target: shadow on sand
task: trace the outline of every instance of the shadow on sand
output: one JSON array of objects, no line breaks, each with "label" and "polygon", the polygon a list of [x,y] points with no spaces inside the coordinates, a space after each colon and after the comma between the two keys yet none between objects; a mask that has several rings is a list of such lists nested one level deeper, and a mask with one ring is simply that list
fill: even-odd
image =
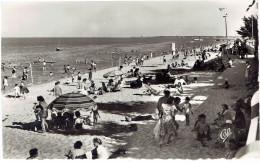
[{"label": "shadow on sand", "polygon": [[[59,129],[51,130],[48,132],[53,133],[65,135],[98,135],[111,136],[114,134],[125,132],[130,132],[137,131],[137,125],[135,124],[126,125],[122,125],[112,122],[107,122],[105,123],[99,124],[99,123],[94,126],[88,126],[88,128],[79,129],[63,130]],[[34,131],[36,132],[42,129],[41,126],[40,122],[31,122],[27,123],[17,122],[13,122],[13,125],[9,126],[5,126],[5,127],[19,129],[30,131]],[[50,123],[50,121],[47,121],[47,123]]]}]

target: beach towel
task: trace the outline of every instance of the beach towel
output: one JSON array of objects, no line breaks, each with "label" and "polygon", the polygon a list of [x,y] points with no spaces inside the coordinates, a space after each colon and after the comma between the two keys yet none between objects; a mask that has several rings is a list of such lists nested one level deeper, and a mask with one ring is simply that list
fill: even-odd
[{"label": "beach towel", "polygon": [[158,140],[160,135],[160,129],[161,123],[161,119],[159,119],[155,127],[153,132],[154,136],[155,139]]}]

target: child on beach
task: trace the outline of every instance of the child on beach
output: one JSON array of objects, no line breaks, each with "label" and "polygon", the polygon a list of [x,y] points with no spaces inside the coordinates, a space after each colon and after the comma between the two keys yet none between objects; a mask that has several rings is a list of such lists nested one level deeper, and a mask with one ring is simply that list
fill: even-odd
[{"label": "child on beach", "polygon": [[189,126],[190,124],[190,118],[189,120],[190,113],[194,114],[193,113],[191,109],[190,99],[191,98],[187,97],[186,96],[184,104],[182,108],[184,110],[186,119],[186,126]]},{"label": "child on beach", "polygon": [[25,100],[26,98],[25,94],[29,93],[29,91],[27,87],[26,88],[23,82],[22,82],[20,86],[20,94]]},{"label": "child on beach", "polygon": [[93,122],[94,124],[97,123],[98,119],[98,115],[100,119],[101,118],[97,109],[97,105],[93,105],[95,106],[92,106],[92,111],[91,109],[90,116],[93,112]]},{"label": "child on beach", "polygon": [[211,139],[210,134],[210,127],[208,123],[206,123],[206,116],[205,114],[201,114],[200,116],[200,120],[198,122],[196,126],[197,135],[197,139],[195,139],[201,141],[202,145],[203,146],[205,147],[206,145],[204,141],[206,140],[204,139],[209,140]]},{"label": "child on beach", "polygon": [[15,98],[19,97],[20,95],[20,88],[17,83],[16,85],[15,83],[14,91],[15,89]]},{"label": "child on beach", "polygon": [[7,86],[8,88],[8,82],[7,78],[8,80],[7,76],[4,76],[3,83],[3,87],[4,93],[6,88]]}]

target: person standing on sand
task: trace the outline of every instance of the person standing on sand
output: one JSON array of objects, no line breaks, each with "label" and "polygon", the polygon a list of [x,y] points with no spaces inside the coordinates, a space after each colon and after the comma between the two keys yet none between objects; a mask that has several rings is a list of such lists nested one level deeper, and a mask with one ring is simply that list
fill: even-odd
[{"label": "person standing on sand", "polygon": [[163,115],[161,119],[163,128],[162,126],[160,129],[160,132],[161,140],[159,144],[160,144],[160,146],[164,144],[164,143],[166,139],[166,144],[168,147],[171,138],[173,134],[178,135],[177,133],[177,129],[175,125],[175,114],[177,113],[177,109],[174,104],[172,106],[174,99],[173,97],[169,97],[166,102],[166,104],[162,104],[162,109]]},{"label": "person standing on sand", "polygon": [[16,78],[16,67],[14,66],[12,70],[12,77],[15,78]]},{"label": "person standing on sand", "polygon": [[5,94],[5,90],[7,86],[8,88],[8,82],[7,78],[8,80],[7,76],[4,76],[3,83],[3,89]]},{"label": "person standing on sand", "polygon": [[44,98],[42,96],[38,96],[37,99],[37,100],[39,103],[38,107],[41,109],[40,114],[42,129],[43,133],[44,132],[48,131],[48,125],[46,119],[48,116],[47,103],[46,103]]},{"label": "person standing on sand", "polygon": [[64,66],[64,72],[66,76],[67,74],[67,68],[65,64]]},{"label": "person standing on sand", "polygon": [[80,84],[81,86],[81,76],[80,72],[78,72],[77,79],[78,85],[78,89],[81,89]]},{"label": "person standing on sand", "polygon": [[46,63],[47,62],[43,61],[43,71],[46,71]]},{"label": "person standing on sand", "polygon": [[166,62],[166,59],[164,55],[163,57],[163,64],[167,63]]},{"label": "person standing on sand", "polygon": [[157,105],[158,113],[159,118],[163,116],[163,113],[162,104],[166,104],[168,99],[170,96],[170,91],[168,90],[164,90],[164,96],[159,98]]},{"label": "person standing on sand", "polygon": [[15,83],[14,91],[15,89],[15,96],[13,97],[18,98],[16,97],[20,96],[20,88],[17,83],[16,85]]},{"label": "person standing on sand", "polygon": [[89,81],[92,81],[92,70],[90,68],[89,73]]},{"label": "person standing on sand", "polygon": [[88,58],[86,56],[85,60],[85,64],[89,63],[88,62]]},{"label": "person standing on sand", "polygon": [[187,97],[186,96],[185,101],[183,106],[183,110],[185,111],[186,122],[186,126],[189,126],[190,124],[190,118],[189,120],[190,113],[194,114],[193,113],[191,109],[190,99],[191,98]]},{"label": "person standing on sand", "polygon": [[96,124],[98,120],[98,116],[100,119],[101,117],[98,111],[97,106],[98,105],[94,105],[92,108],[91,113],[90,111],[90,116],[93,112],[93,123]]}]

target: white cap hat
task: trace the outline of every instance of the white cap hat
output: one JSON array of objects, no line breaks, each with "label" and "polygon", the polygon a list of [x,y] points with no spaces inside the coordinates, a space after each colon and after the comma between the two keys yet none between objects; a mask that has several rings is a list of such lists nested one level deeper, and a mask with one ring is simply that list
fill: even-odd
[{"label": "white cap hat", "polygon": [[232,121],[230,120],[226,120],[227,125],[228,124],[232,124]]}]

